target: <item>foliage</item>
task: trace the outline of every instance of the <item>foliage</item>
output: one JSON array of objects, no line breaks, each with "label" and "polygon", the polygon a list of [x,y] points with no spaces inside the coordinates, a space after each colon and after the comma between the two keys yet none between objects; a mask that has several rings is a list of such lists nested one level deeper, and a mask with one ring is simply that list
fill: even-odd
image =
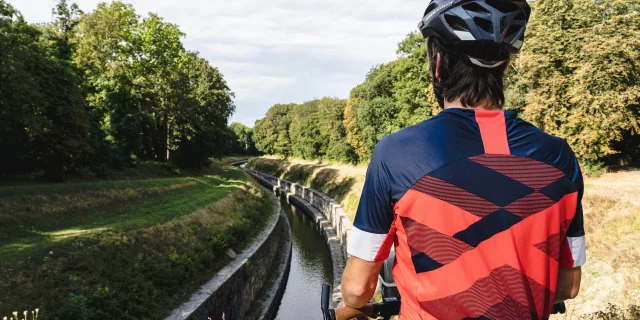
[{"label": "foliage", "polygon": [[269,154],[278,154],[286,157],[293,156],[305,159],[320,159],[347,162],[352,161],[355,155],[351,147],[347,142],[346,132],[343,125],[346,100],[326,98],[309,101],[299,105],[275,105],[268,112],[266,118],[256,121],[253,138],[259,151]]},{"label": "foliage", "polygon": [[[386,135],[429,118],[437,105],[430,94],[429,75],[422,37],[416,33],[410,33],[398,46],[398,59],[392,62],[374,67],[367,76],[365,82],[354,88],[347,101],[328,98],[310,101],[293,107],[290,113],[285,114],[279,104],[270,109],[265,118],[257,121],[254,129],[257,148],[265,153],[299,157],[305,159],[319,159],[354,163],[358,161],[367,161],[377,142]],[[277,119],[290,117],[290,126],[280,132],[272,121],[277,114]],[[291,149],[283,148],[287,153],[281,152],[275,147],[278,140],[280,146],[290,144]]]},{"label": "foliage", "polygon": [[90,126],[90,118],[84,107],[84,100],[81,92],[78,88],[79,81],[71,65],[57,54],[63,41],[51,41],[45,38],[41,29],[27,24],[19,13],[3,0],[0,0],[0,87],[0,109],[2,113],[0,120],[0,145],[3,155],[0,161],[2,173],[19,173],[40,172],[52,180],[60,180],[63,172],[69,168],[84,163],[94,150],[87,139]]},{"label": "foliage", "polygon": [[295,104],[276,104],[269,109],[264,119],[257,121],[254,127],[256,146],[259,151],[268,154],[279,154],[286,157],[291,155],[291,146],[289,134],[289,127],[291,123],[290,113]]},{"label": "foliage", "polygon": [[233,141],[231,143],[231,151],[236,154],[256,154],[257,152],[253,136],[253,129],[246,126],[238,122],[234,122],[229,125],[229,129],[231,132]]},{"label": "foliage", "polygon": [[175,153],[177,163],[183,166],[204,166],[210,156],[219,156],[228,148],[227,141],[226,123],[234,109],[232,101],[233,96],[220,72],[195,53],[185,51],[180,40],[184,35],[176,25],[166,22],[154,13],[141,20],[135,13],[132,6],[117,2],[109,4],[100,4],[94,12],[83,17],[76,30],[74,41],[76,48],[75,63],[84,73],[88,104],[100,116],[102,125],[117,149],[122,160],[149,159],[165,161],[170,158],[170,151]]},{"label": "foliage", "polygon": [[377,142],[386,135],[428,119],[437,108],[437,104],[431,93],[430,79],[424,42],[422,36],[414,32],[409,34],[398,46],[398,59],[389,63],[374,67],[367,76],[365,82],[359,85],[352,90],[345,115],[344,125],[347,131],[349,144],[353,147],[361,161],[367,161]]},{"label": "foliage", "polygon": [[581,319],[588,320],[631,320],[640,318],[640,306],[634,305],[629,306],[626,310],[615,305],[609,304],[607,310],[601,311],[581,317]]},{"label": "foliage", "polygon": [[0,0],[0,109],[0,143],[3,153],[0,163],[0,174],[30,174],[57,181],[62,180],[64,173],[89,168],[100,174],[110,166],[135,163],[146,160],[166,161],[175,156],[175,162],[182,166],[202,167],[213,156],[219,156],[231,149],[227,121],[234,111],[233,96],[221,73],[196,53],[185,51],[180,40],[184,35],[177,26],[152,13],[145,17],[138,16],[131,6],[118,1],[99,4],[94,11],[84,14],[73,4],[60,0],[54,9],[55,19],[51,24],[29,25],[15,9],[4,0]]},{"label": "foliage", "polygon": [[616,143],[629,139],[640,132],[640,26],[640,0],[608,0],[604,1],[576,0],[550,1],[536,1],[524,48],[516,63],[519,76],[518,86],[525,89],[526,105],[519,104],[523,117],[548,132],[565,138],[582,161],[606,160],[608,156],[623,153],[629,154],[633,151],[622,148],[616,149]]},{"label": "foliage", "polygon": [[586,162],[581,165],[582,169],[586,175],[590,177],[597,178],[601,176],[605,173],[606,170],[602,162]]},{"label": "foliage", "polygon": [[[506,75],[506,109],[519,111],[521,117],[544,130],[567,140],[581,161],[597,173],[597,163],[614,164],[632,164],[640,159],[640,17],[640,0],[564,0],[560,1],[540,0],[533,3],[533,12],[522,52],[512,58],[512,63]],[[384,136],[429,118],[441,110],[433,97],[424,41],[415,31],[398,44],[397,60],[376,66],[369,71],[364,82],[353,88],[344,108],[341,130],[349,151],[339,154],[354,154],[346,157],[336,156],[326,157],[322,150],[322,127],[318,127],[317,115],[310,113],[313,107],[301,107],[289,113],[269,111],[266,118],[256,122],[256,137],[260,150],[270,154],[292,155],[306,159],[329,159],[346,162],[367,162],[378,141]],[[277,129],[269,123],[275,114],[284,119],[291,118],[291,127]],[[290,144],[292,149],[282,148]]]}]

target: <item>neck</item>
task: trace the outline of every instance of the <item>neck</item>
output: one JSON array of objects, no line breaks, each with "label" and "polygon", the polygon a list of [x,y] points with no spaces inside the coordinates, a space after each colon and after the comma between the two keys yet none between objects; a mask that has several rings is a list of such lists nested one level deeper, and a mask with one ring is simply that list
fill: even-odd
[{"label": "neck", "polygon": [[444,105],[444,109],[455,108],[460,108],[480,110],[487,110],[500,111],[503,109],[498,106],[488,101],[482,101],[474,106],[470,106],[466,107],[461,103],[459,99],[452,101],[447,101],[445,98]]}]

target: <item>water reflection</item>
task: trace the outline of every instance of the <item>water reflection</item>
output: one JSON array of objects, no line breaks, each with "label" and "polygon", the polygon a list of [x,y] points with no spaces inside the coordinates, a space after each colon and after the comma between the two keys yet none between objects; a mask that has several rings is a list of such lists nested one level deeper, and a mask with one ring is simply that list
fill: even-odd
[{"label": "water reflection", "polygon": [[329,251],[323,236],[318,232],[313,223],[304,212],[287,203],[286,199],[282,199],[281,203],[291,226],[293,239],[291,267],[286,287],[276,318],[280,320],[305,319],[313,319],[322,320],[322,315],[320,309],[320,293],[322,283],[332,283],[332,268]]}]

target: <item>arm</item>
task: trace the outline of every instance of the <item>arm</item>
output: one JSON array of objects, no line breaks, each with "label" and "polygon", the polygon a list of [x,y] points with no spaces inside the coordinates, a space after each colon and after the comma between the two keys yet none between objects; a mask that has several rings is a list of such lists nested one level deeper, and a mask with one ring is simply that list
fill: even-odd
[{"label": "arm", "polygon": [[350,256],[343,274],[342,289],[343,301],[348,307],[359,308],[367,304],[375,292],[378,275],[383,263],[388,256],[395,238],[394,214],[392,208],[391,185],[389,177],[388,167],[384,161],[384,155],[389,153],[385,151],[384,139],[375,147],[367,172],[366,178],[353,226],[348,238],[347,251]]},{"label": "arm", "polygon": [[566,268],[560,267],[558,273],[558,278],[556,291],[553,302],[554,304],[562,302],[566,300],[573,299],[578,295],[580,287],[581,277],[581,267],[571,268]]},{"label": "arm", "polygon": [[343,275],[342,284],[342,291],[343,301],[345,305],[354,308],[360,308],[367,304],[370,301],[374,294],[377,286],[378,275],[382,266],[383,262],[371,262],[352,256],[348,261]]},{"label": "arm", "polygon": [[573,168],[570,172],[569,177],[576,188],[578,195],[575,214],[572,218],[564,239],[561,245],[559,259],[560,267],[558,271],[558,275],[556,291],[553,302],[558,303],[566,300],[573,299],[578,295],[581,281],[581,266],[586,263],[586,244],[582,203],[582,197],[584,193],[584,185],[582,176],[577,159],[573,155]]}]

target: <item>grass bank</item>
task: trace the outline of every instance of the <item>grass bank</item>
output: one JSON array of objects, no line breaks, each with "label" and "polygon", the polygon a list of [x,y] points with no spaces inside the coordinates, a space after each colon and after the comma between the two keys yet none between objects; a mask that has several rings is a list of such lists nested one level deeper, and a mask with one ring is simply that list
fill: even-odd
[{"label": "grass bank", "polygon": [[[568,313],[558,319],[573,319],[583,317],[587,319],[640,319],[640,254],[640,184],[640,170],[629,169],[612,173],[606,173],[598,178],[587,178],[585,182],[585,194],[583,202],[587,240],[588,262],[583,268],[583,279],[581,291],[578,298],[567,303]],[[353,220],[366,173],[366,166],[356,167],[345,165],[314,162],[291,159],[286,161],[272,158],[255,158],[248,162],[247,167],[288,180],[314,187],[338,200]]]},{"label": "grass bank", "polygon": [[287,161],[273,158],[263,157],[259,158],[253,158],[248,161],[246,166],[251,169],[262,172],[290,181],[309,186],[322,192],[328,195],[341,204],[348,216],[353,220],[357,208],[364,183],[366,172],[366,167],[362,166],[356,167],[347,165],[315,162],[293,159]]},{"label": "grass bank", "polygon": [[0,315],[9,315],[12,311],[40,309],[40,319],[160,319],[181,303],[229,260],[225,253],[230,248],[241,249],[272,212],[270,197],[241,171],[218,163],[203,171],[194,171],[192,176],[174,172],[174,176],[157,179],[99,181],[57,184],[36,184],[0,187]]}]

